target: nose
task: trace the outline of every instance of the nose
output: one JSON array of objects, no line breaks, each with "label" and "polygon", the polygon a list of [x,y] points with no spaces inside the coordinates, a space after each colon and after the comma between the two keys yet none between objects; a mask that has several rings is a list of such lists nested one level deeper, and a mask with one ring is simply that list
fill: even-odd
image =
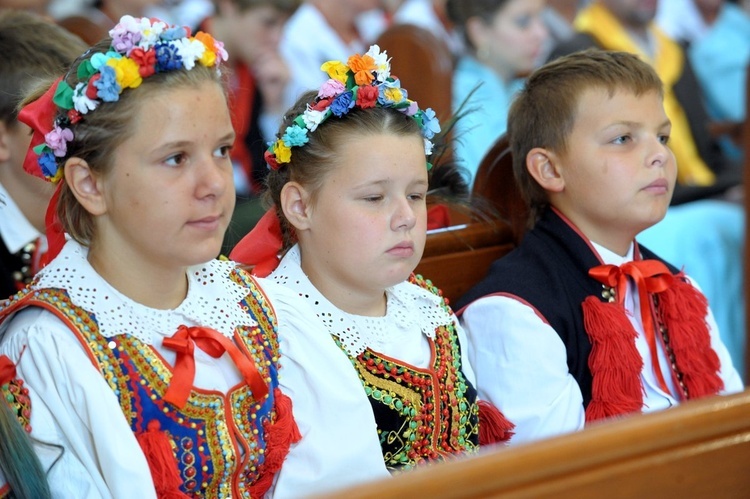
[{"label": "nose", "polygon": [[225,193],[228,189],[234,189],[232,165],[227,160],[217,161],[214,157],[201,162],[197,169],[197,187],[196,194],[198,198],[214,197],[218,197]]},{"label": "nose", "polygon": [[404,198],[398,202],[393,215],[391,225],[393,230],[409,230],[415,226],[416,222],[416,218],[415,207],[411,204],[409,199]]},{"label": "nose", "polygon": [[648,154],[647,163],[648,166],[659,167],[664,167],[666,164],[673,156],[671,149],[657,137],[653,140]]}]

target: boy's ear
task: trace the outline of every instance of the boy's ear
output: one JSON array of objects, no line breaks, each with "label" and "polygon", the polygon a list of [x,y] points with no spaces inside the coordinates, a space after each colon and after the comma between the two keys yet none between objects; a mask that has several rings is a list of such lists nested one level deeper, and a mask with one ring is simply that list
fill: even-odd
[{"label": "boy's ear", "polygon": [[93,172],[85,160],[76,157],[72,157],[67,160],[64,166],[64,179],[68,187],[85,210],[93,215],[101,215],[107,212],[107,206],[103,191],[100,177]]},{"label": "boy's ear", "polygon": [[561,192],[564,187],[564,179],[559,170],[559,166],[557,160],[557,156],[550,150],[543,148],[533,148],[528,153],[526,159],[526,166],[529,173],[544,190],[551,192]]},{"label": "boy's ear", "polygon": [[303,231],[310,227],[310,195],[306,189],[299,183],[292,181],[286,184],[282,189],[280,195],[280,201],[282,210],[286,218],[296,231]]}]

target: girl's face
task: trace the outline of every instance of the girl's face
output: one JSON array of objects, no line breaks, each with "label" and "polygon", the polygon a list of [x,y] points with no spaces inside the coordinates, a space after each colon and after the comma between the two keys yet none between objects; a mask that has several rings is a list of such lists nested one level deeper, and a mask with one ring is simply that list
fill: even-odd
[{"label": "girl's face", "polygon": [[232,31],[235,35],[232,44],[232,54],[237,53],[239,58],[249,63],[255,63],[264,53],[277,52],[284,24],[289,16],[271,5],[259,5],[240,12],[235,12],[235,18],[230,20],[234,25]]},{"label": "girl's face", "polygon": [[308,226],[298,234],[302,253],[302,267],[315,285],[333,303],[340,306],[351,296],[382,295],[384,289],[406,280],[421,259],[426,237],[426,196],[428,181],[423,141],[420,136],[401,136],[382,134],[376,135],[349,137],[337,148],[336,165],[326,177],[312,205],[308,207]]},{"label": "girl's face", "polygon": [[479,59],[494,69],[503,80],[507,82],[520,75],[526,74],[534,68],[543,44],[547,37],[548,33],[541,19],[541,13],[545,5],[545,0],[510,0],[496,12],[492,18],[486,22],[481,19],[474,23],[475,32],[474,41]]},{"label": "girl's face", "polygon": [[219,254],[224,234],[233,211],[235,196],[229,152],[234,136],[226,101],[220,85],[214,82],[204,82],[195,87],[185,86],[149,94],[139,104],[138,114],[132,125],[133,134],[114,151],[114,161],[110,172],[96,180],[103,203],[102,212],[95,214],[97,236],[90,250],[99,254],[98,259],[113,259],[147,268],[178,269],[208,261]]}]

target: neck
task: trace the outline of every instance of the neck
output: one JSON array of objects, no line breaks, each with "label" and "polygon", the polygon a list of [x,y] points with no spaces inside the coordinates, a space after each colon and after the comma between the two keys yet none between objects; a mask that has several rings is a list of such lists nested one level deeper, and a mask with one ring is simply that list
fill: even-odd
[{"label": "neck", "polygon": [[156,265],[139,258],[132,258],[112,248],[107,248],[92,244],[88,256],[88,260],[97,273],[122,294],[138,303],[151,308],[167,310],[176,308],[182,303],[187,295],[188,285],[186,268],[170,267],[163,265]]},{"label": "neck", "polygon": [[[54,187],[49,183],[41,179],[25,179],[25,182],[20,182],[17,178],[12,175],[4,175],[5,169],[0,167],[0,183],[5,189],[23,215],[40,234],[46,233],[45,218],[47,204],[43,201],[49,199],[52,194]],[[27,174],[22,172],[23,176]]]}]

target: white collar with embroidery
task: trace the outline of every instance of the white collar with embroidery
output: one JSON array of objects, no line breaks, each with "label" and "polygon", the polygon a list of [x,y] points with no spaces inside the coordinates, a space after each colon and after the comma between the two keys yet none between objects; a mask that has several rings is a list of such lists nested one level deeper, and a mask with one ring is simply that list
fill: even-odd
[{"label": "white collar with embroidery", "polygon": [[248,295],[249,290],[233,281],[229,276],[236,265],[232,262],[215,260],[188,268],[188,295],[177,308],[169,310],[154,309],[135,302],[115,289],[96,272],[87,260],[88,249],[70,239],[56,258],[40,272],[32,285],[32,289],[56,288],[66,290],[73,304],[95,315],[100,334],[107,338],[122,334],[128,334],[147,344],[153,344],[154,333],[160,336],[171,336],[180,325],[211,327],[230,338],[238,326],[255,326],[256,322],[239,304]]},{"label": "white collar with embroidery", "polygon": [[381,346],[396,335],[403,335],[410,331],[418,330],[427,337],[434,338],[436,327],[450,325],[453,321],[452,317],[441,304],[443,299],[416,285],[405,282],[386,289],[387,303],[386,315],[382,317],[361,316],[347,313],[339,309],[321,294],[305,274],[300,265],[300,255],[298,246],[294,246],[286,254],[275,271],[268,277],[276,282],[296,291],[302,300],[308,303],[330,333],[338,338],[351,356],[357,356],[368,348],[379,351]]}]

